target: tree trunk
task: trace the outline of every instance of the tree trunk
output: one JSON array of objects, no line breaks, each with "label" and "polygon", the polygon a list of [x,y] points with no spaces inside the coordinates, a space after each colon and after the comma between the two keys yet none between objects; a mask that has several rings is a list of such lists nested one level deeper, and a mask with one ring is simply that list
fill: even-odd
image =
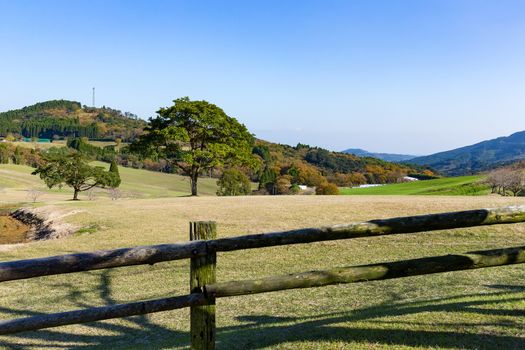
[{"label": "tree trunk", "polygon": [[191,188],[191,195],[193,196],[197,196],[197,189],[198,173],[194,173],[196,174],[192,174],[191,178],[190,176]]},{"label": "tree trunk", "polygon": [[74,200],[78,200],[78,196],[79,190],[75,188],[74,191],[73,201]]}]

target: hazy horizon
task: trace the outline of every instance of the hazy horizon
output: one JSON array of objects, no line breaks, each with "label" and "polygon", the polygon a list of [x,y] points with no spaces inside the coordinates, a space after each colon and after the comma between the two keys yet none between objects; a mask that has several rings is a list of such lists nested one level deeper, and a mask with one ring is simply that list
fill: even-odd
[{"label": "hazy horizon", "polygon": [[96,104],[132,112],[146,119],[178,97],[187,96],[193,99],[204,99],[216,104],[243,123],[258,137],[269,141],[293,145],[299,142],[338,151],[350,148],[360,148],[372,152],[424,155],[439,152],[514,133],[525,129],[525,105],[521,102],[525,84],[525,3],[518,1],[360,1],[250,2],[94,1],[90,2],[48,1],[0,1],[0,42],[5,53],[0,57],[1,96],[0,111],[14,109],[51,99],[70,99],[91,106],[91,88],[96,86]]}]

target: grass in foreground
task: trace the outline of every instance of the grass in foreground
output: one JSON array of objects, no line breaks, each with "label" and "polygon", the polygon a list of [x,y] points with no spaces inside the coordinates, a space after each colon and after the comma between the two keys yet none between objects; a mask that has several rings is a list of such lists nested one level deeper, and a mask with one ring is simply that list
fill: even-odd
[{"label": "grass in foreground", "polygon": [[363,188],[341,188],[340,193],[344,195],[485,195],[490,193],[488,186],[480,183],[485,177],[476,175],[474,176],[467,176],[443,178],[431,180],[409,182],[396,184],[390,184],[382,186]]},{"label": "grass in foreground", "polygon": [[[218,349],[525,349],[525,331],[523,319],[525,312],[525,269],[518,265],[479,270],[412,277],[401,279],[278,292],[223,299],[217,301]],[[525,204],[525,198],[494,197],[312,196],[280,196],[276,197],[216,197],[104,200],[76,202],[50,202],[58,210],[79,210],[77,214],[66,217],[69,222],[96,229],[61,240],[37,242],[3,248],[3,261],[101,249],[182,241],[188,240],[188,222],[194,220],[216,220],[219,237],[333,224],[387,217],[518,204]],[[296,272],[518,245],[525,241],[525,224],[473,228],[268,248],[218,254],[218,281],[237,280]],[[0,318],[13,318],[125,302],[187,294],[189,290],[189,262],[185,260],[148,266],[129,267],[0,283]],[[0,347],[7,349],[69,348],[84,349],[171,349],[188,348],[189,311],[184,309],[138,317],[57,328],[0,338]]]}]

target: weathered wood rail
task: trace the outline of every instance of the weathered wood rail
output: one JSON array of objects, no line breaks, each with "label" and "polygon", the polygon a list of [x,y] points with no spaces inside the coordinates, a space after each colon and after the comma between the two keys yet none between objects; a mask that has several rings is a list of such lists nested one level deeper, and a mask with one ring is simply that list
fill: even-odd
[{"label": "weathered wood rail", "polygon": [[242,281],[215,282],[216,253],[237,250],[334,240],[395,234],[424,232],[477,226],[525,222],[525,205],[493,209],[484,209],[385,219],[320,228],[310,228],[280,232],[216,239],[216,225],[212,222],[190,222],[190,242],[178,244],[169,244],[120,249],[5,262],[0,263],[0,282],[51,275],[162,262],[181,259],[191,259],[190,278],[190,294],[186,295],[51,314],[0,321],[0,334],[5,334],[151,313],[188,307],[191,307],[191,347],[195,349],[213,349],[215,342],[215,299],[220,298],[298,288],[307,288],[346,283],[351,283],[437,273],[525,263],[525,246],[488,250],[383,263],[339,268],[325,271],[314,271]]}]

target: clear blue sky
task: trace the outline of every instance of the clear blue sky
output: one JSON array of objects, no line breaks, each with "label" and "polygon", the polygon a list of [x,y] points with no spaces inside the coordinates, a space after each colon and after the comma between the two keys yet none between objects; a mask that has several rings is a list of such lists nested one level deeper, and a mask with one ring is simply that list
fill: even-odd
[{"label": "clear blue sky", "polygon": [[91,87],[96,86],[97,104],[132,112],[146,119],[178,97],[187,96],[193,99],[205,99],[218,105],[245,124],[257,136],[271,141],[292,144],[300,142],[336,150],[354,147],[377,151],[423,154],[449,149],[525,129],[525,1],[488,0],[310,1],[46,1],[0,0],[0,110],[17,108],[40,101],[64,98],[91,104]]}]

